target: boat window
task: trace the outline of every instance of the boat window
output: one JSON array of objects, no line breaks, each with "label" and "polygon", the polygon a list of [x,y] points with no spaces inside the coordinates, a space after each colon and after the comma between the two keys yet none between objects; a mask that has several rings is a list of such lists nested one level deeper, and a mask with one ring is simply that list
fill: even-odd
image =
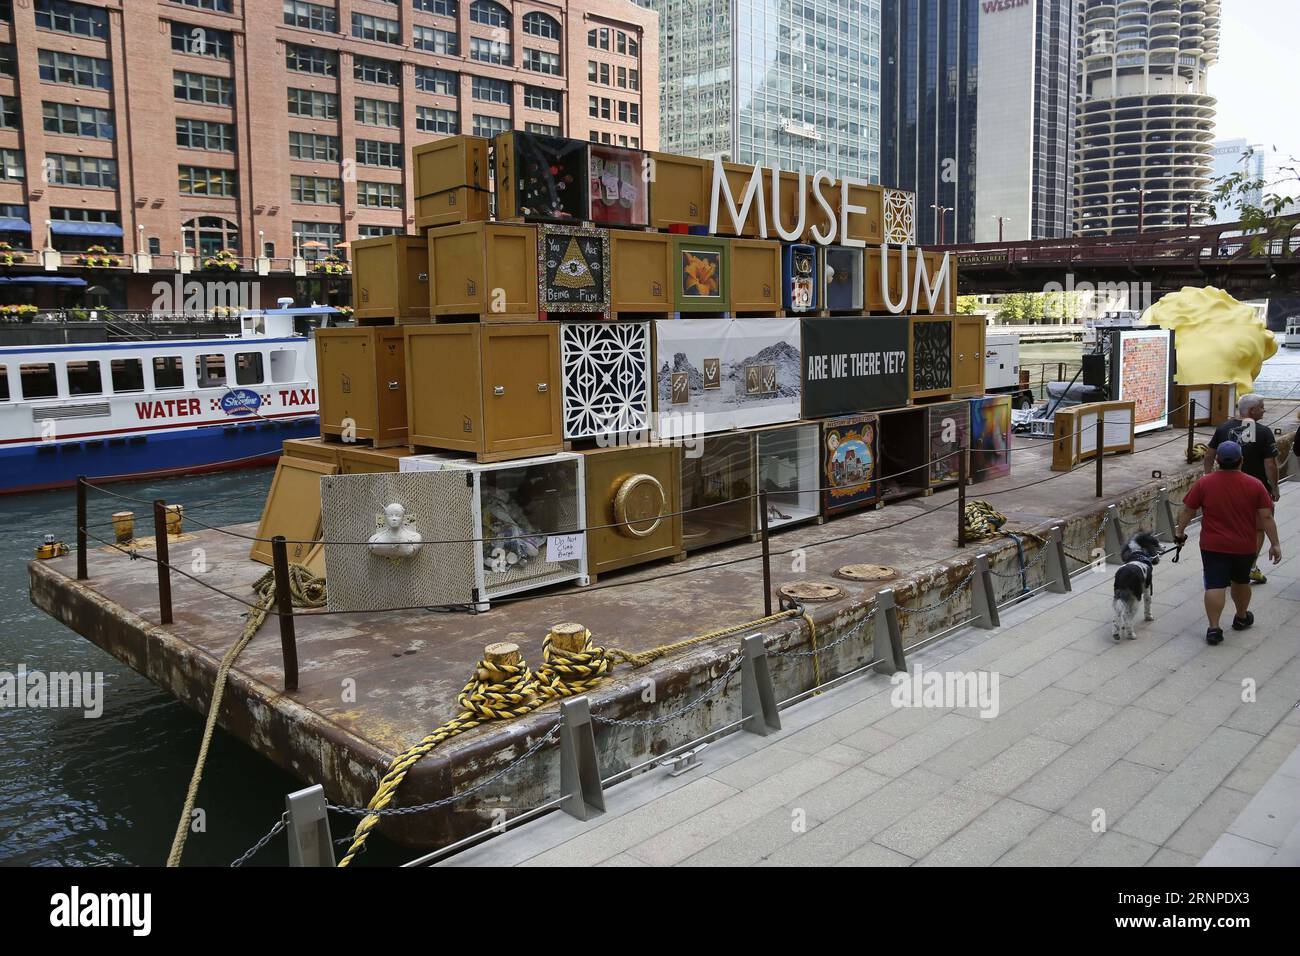
[{"label": "boat window", "polygon": [[0,365],[0,402],[6,402],[10,400],[9,382],[7,376],[7,367]]},{"label": "boat window", "polygon": [[295,368],[295,352],[291,350],[275,350],[271,352],[270,358],[272,381],[276,383],[282,383],[294,380]]},{"label": "boat window", "polygon": [[87,395],[98,395],[103,393],[103,381],[101,375],[101,364],[97,359],[88,361],[69,361],[67,365],[69,392],[70,396]]},{"label": "boat window", "polygon": [[236,381],[237,385],[254,385],[261,384],[264,378],[263,365],[263,358],[260,352],[236,353],[235,358]]},{"label": "boat window", "polygon": [[137,358],[127,358],[123,359],[112,359],[111,364],[111,375],[113,391],[119,393],[140,392],[144,390],[142,360]]},{"label": "boat window", "polygon": [[54,363],[23,364],[20,368],[21,385],[23,398],[27,400],[57,397],[58,389],[55,367]]},{"label": "boat window", "polygon": [[222,353],[210,353],[196,356],[197,388],[208,388],[224,386],[227,380],[225,357]]},{"label": "boat window", "polygon": [[184,388],[184,376],[181,356],[156,356],[153,360],[154,390],[175,389]]}]

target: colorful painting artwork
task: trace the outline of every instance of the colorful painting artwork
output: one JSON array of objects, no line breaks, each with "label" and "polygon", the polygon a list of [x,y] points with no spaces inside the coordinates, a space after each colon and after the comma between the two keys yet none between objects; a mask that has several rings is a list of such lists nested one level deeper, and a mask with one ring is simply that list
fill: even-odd
[{"label": "colorful painting artwork", "polygon": [[589,166],[590,219],[594,222],[611,225],[642,226],[647,225],[649,212],[647,178],[642,172],[647,158],[636,150],[591,144],[588,151]]},{"label": "colorful painting artwork", "polygon": [[720,288],[722,268],[721,253],[715,250],[705,249],[682,249],[680,263],[682,292],[683,298],[702,299],[721,298]]},{"label": "colorful painting artwork", "polygon": [[971,400],[970,429],[970,473],[972,481],[979,482],[1010,475],[1011,471],[1010,453],[1011,441],[1011,396],[983,396]]},{"label": "colorful painting artwork", "polygon": [[960,472],[960,455],[967,445],[970,422],[971,406],[966,402],[953,402],[929,406],[930,452],[930,486],[938,486],[958,481]]},{"label": "colorful painting artwork", "polygon": [[817,248],[807,244],[793,244],[785,247],[784,252],[785,305],[788,310],[795,312],[811,311],[818,308],[818,293],[816,277]]},{"label": "colorful painting artwork", "polygon": [[1135,402],[1135,433],[1140,433],[1167,426],[1168,420],[1170,377],[1170,333],[1164,329],[1120,332],[1118,345],[1120,373],[1117,400]]},{"label": "colorful painting artwork", "polygon": [[834,419],[823,422],[822,445],[824,512],[828,514],[853,509],[875,502],[879,498],[878,475],[878,421],[876,416],[855,416],[850,418]]},{"label": "colorful painting artwork", "polygon": [[586,172],[583,168],[587,144],[557,137],[527,133],[515,132],[518,213],[526,219],[535,220],[581,221],[587,211]]},{"label": "colorful painting artwork", "polygon": [[610,301],[609,284],[609,241],[607,231],[593,228],[560,226],[542,226],[539,232],[538,253],[539,299],[543,312],[593,312],[608,317]]}]

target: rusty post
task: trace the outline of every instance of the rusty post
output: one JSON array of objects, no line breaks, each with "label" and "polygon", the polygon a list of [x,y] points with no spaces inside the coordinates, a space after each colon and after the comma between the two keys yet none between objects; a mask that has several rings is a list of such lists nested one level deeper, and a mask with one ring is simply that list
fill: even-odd
[{"label": "rusty post", "polygon": [[1103,465],[1105,456],[1104,441],[1104,433],[1101,429],[1101,423],[1099,419],[1098,426],[1099,433],[1097,437],[1096,454],[1095,496],[1098,498],[1103,498]]},{"label": "rusty post", "polygon": [[77,477],[76,492],[77,555],[76,561],[77,565],[76,576],[78,580],[86,580],[88,576],[88,561],[87,504],[86,477],[82,475]]},{"label": "rusty post", "polygon": [[171,624],[173,620],[169,562],[169,553],[166,526],[166,502],[158,498],[154,503],[155,552],[157,571],[160,608],[160,620],[163,625]]},{"label": "rusty post", "polygon": [[968,449],[962,449],[958,452],[959,462],[958,499],[958,524],[957,543],[959,548],[964,548],[966,544],[966,538],[964,520],[964,515],[966,504],[966,487],[968,479]]},{"label": "rusty post", "polygon": [[758,501],[760,516],[760,527],[763,570],[764,610],[765,616],[772,616],[772,606],[771,599],[772,593],[770,567],[770,555],[768,529],[768,514],[767,493],[765,489],[760,489]]},{"label": "rusty post", "polygon": [[283,663],[285,691],[294,691],[298,690],[298,668],[292,598],[289,580],[286,539],[282,534],[272,538],[274,582],[279,621]]},{"label": "rusty post", "polygon": [[1189,464],[1193,462],[1195,439],[1196,414],[1197,406],[1195,399],[1190,399],[1188,410],[1188,426],[1186,460]]}]

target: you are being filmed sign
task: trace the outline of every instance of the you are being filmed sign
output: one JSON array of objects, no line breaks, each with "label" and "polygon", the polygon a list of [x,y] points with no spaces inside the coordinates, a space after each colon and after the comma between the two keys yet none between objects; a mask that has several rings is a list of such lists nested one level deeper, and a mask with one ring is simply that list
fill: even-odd
[{"label": "you are being filmed sign", "polygon": [[802,323],[803,363],[802,414],[804,418],[819,418],[900,407],[907,404],[909,395],[908,320],[904,317],[805,318]]}]

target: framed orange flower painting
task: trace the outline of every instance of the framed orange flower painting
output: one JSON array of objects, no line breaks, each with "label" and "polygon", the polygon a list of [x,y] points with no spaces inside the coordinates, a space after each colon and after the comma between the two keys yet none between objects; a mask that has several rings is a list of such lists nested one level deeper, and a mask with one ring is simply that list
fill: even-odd
[{"label": "framed orange flower painting", "polygon": [[678,311],[724,312],[729,309],[729,243],[723,239],[683,236],[675,242],[677,273],[675,280],[675,301]]}]

